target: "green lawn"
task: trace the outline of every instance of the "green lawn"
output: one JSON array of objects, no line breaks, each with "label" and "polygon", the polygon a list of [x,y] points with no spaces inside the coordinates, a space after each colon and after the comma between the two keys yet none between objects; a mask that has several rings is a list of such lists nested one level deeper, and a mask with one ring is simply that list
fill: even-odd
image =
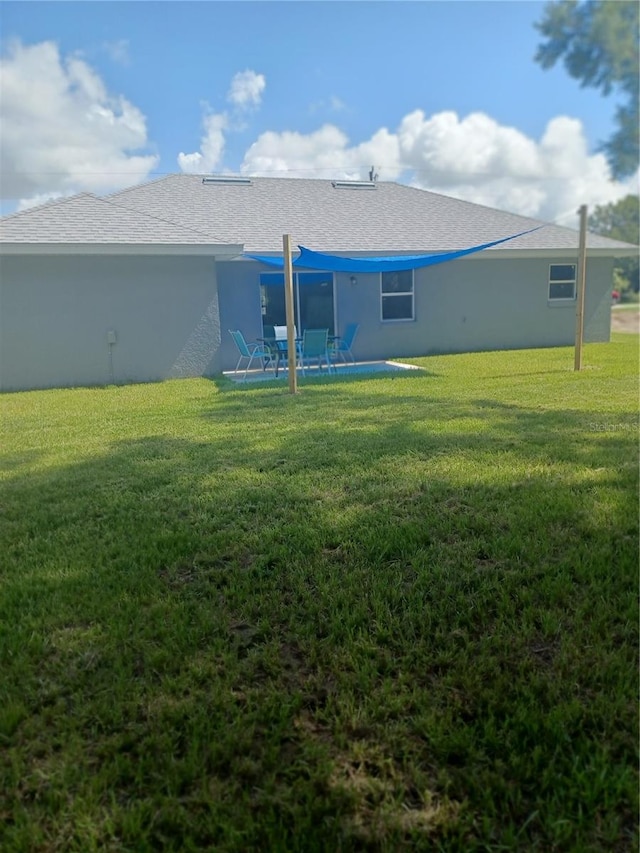
[{"label": "green lawn", "polygon": [[617,335],[611,344],[586,345],[583,372],[574,373],[572,348],[433,357],[415,360],[426,372],[382,378],[307,380],[296,397],[271,384],[238,388],[227,381],[185,380],[153,385],[20,393],[0,397],[1,436],[0,549],[0,845],[1,851],[302,851],[633,851],[637,850],[638,733],[638,335]]}]

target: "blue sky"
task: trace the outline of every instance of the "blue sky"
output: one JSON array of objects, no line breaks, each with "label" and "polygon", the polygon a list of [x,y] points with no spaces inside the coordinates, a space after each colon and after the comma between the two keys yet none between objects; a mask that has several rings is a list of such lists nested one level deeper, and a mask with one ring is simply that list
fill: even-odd
[{"label": "blue sky", "polygon": [[548,220],[570,215],[579,204],[615,201],[635,185],[613,183],[598,146],[612,131],[616,99],[581,87],[560,66],[545,72],[533,59],[539,39],[533,23],[541,18],[545,4],[526,0],[441,0],[437,2],[341,2],[337,0],[285,2],[22,2],[0,5],[2,72],[0,103],[3,213],[75,191],[106,192],[166,173],[230,171],[296,177],[365,177],[373,164],[381,180],[396,180]]}]

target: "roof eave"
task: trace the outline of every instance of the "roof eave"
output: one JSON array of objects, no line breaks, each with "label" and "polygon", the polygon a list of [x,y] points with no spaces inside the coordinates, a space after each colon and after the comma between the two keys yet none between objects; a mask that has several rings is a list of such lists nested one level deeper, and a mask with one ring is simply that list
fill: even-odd
[{"label": "roof eave", "polygon": [[[542,257],[565,258],[576,258],[578,251],[578,247],[548,247],[515,249],[506,247],[487,249],[456,259],[462,261],[478,259],[538,259]],[[381,251],[326,251],[326,254],[338,257],[360,258],[392,256],[396,257],[437,254],[441,251],[455,251],[459,249],[426,250],[410,250],[394,251],[390,249]],[[638,249],[631,246],[622,248],[587,248],[587,254],[588,258],[605,257],[637,257]],[[282,258],[282,251],[266,250],[262,251],[252,250],[246,254],[277,258]],[[245,256],[237,259],[242,261],[257,262],[251,258]],[[298,254],[297,247],[293,254],[296,258]]]},{"label": "roof eave", "polygon": [[[490,249],[468,257],[478,257],[498,259],[514,259],[539,258],[543,255],[555,258],[576,258],[579,250],[577,246],[573,248],[568,247],[560,248],[547,247],[543,248],[516,249],[502,248]],[[611,248],[599,247],[595,248],[587,247],[587,258],[609,258],[636,257],[638,253],[638,248],[631,247]]]},{"label": "roof eave", "polygon": [[117,243],[52,243],[6,242],[0,244],[0,254],[10,255],[190,255],[214,257],[221,260],[234,258],[243,253],[244,249],[243,244],[203,244],[137,243],[133,244]]}]

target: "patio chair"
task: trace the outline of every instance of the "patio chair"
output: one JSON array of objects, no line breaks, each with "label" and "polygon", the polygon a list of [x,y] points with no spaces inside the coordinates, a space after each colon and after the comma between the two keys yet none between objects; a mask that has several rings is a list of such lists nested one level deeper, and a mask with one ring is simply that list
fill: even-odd
[{"label": "patio chair", "polygon": [[[286,350],[287,340],[287,325],[273,325],[275,340],[278,342],[284,342],[284,347]],[[297,339],[297,330],[295,324],[293,328],[294,332],[294,339],[298,340]]]},{"label": "patio chair", "polygon": [[349,323],[346,327],[343,335],[336,338],[333,342],[331,349],[331,355],[341,358],[347,364],[347,355],[355,365],[355,358],[352,352],[352,347],[359,328],[359,323]]},{"label": "patio chair", "polygon": [[242,360],[246,358],[248,361],[242,378],[245,379],[254,359],[258,359],[262,361],[263,368],[265,371],[269,365],[273,366],[273,354],[267,347],[257,343],[248,343],[240,330],[229,330],[240,354],[234,373],[237,374]]},{"label": "patio chair", "polygon": [[[287,359],[288,348],[288,344],[287,325],[273,325],[275,342],[280,358]],[[299,355],[300,345],[296,326],[294,325],[293,329],[294,333],[294,342],[296,357]]]},{"label": "patio chair", "polygon": [[328,337],[328,329],[313,329],[304,331],[298,354],[298,365],[302,370],[303,375],[305,375],[305,362],[310,364],[313,360],[317,361],[319,371],[322,367],[322,361],[326,363],[328,372],[331,372],[332,367],[329,354]]},{"label": "patio chair", "polygon": [[[263,333],[264,337],[257,339],[260,344],[271,352],[273,359],[276,378],[282,365],[286,367],[287,361],[287,353],[288,349],[287,345],[286,326],[278,327],[268,324],[263,324]],[[281,331],[277,336],[276,334],[276,328],[285,330],[283,335]]]}]

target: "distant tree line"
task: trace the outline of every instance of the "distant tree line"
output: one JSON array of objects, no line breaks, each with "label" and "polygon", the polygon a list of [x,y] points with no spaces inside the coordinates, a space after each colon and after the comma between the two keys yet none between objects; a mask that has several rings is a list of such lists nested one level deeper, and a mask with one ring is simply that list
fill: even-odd
[{"label": "distant tree line", "polygon": [[[640,241],[640,200],[638,195],[629,194],[618,202],[596,207],[588,219],[589,230],[607,237],[637,245]],[[640,264],[637,256],[617,259],[614,269],[614,287],[620,292],[623,299],[628,299],[640,291]]]}]

